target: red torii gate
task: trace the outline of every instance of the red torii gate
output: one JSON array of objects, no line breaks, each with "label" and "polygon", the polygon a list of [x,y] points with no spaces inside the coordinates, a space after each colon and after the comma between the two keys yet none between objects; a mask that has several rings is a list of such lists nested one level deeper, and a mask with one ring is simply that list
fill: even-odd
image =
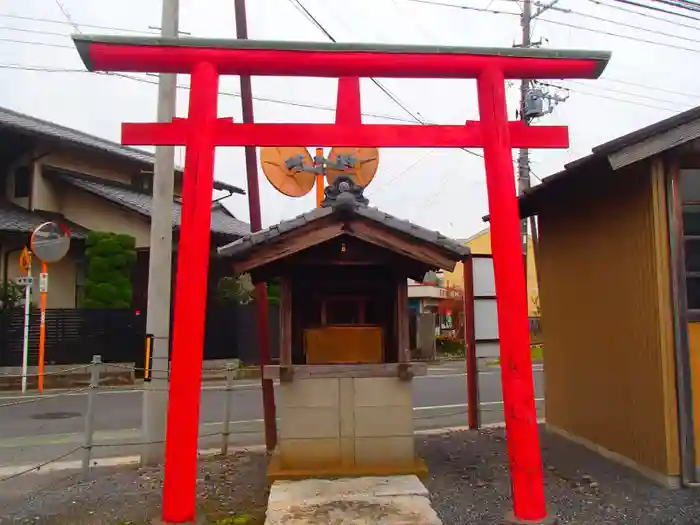
[{"label": "red torii gate", "polygon": [[[542,523],[547,516],[531,366],[526,287],[511,148],[568,148],[567,127],[528,126],[520,121],[508,122],[504,79],[597,78],[607,65],[610,53],[512,48],[503,49],[359,44],[91,36],[72,37],[88,70],[191,74],[191,87],[188,118],[165,123],[122,124],[122,143],[130,145],[183,145],[187,147],[183,191],[183,209],[176,285],[170,396],[162,518],[167,523],[183,523],[195,518],[197,444],[209,249],[210,213],[215,146],[289,146],[308,145],[372,147],[467,147],[484,149],[494,268],[498,298],[498,323],[501,346],[502,385],[513,493],[513,518],[522,523]],[[339,77],[339,108],[335,124],[243,124],[216,117],[219,75]],[[359,77],[430,78],[476,78],[481,122],[468,122],[464,125],[373,125],[361,123]]]}]

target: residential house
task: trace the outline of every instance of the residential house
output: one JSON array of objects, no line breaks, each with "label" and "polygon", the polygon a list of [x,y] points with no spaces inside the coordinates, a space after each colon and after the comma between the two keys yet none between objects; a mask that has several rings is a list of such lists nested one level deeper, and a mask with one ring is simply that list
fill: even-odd
[{"label": "residential house", "polygon": [[[84,259],[85,238],[89,231],[106,231],[129,234],[135,238],[138,257],[133,277],[134,307],[143,308],[146,304],[152,194],[154,155],[138,149],[126,147],[79,131],[0,107],[0,271],[4,282],[23,274],[19,267],[18,258],[31,233],[39,224],[51,220],[62,222],[71,230],[72,240],[70,252],[65,259],[49,267],[49,290],[47,304],[49,308],[73,308],[80,307],[85,268]],[[212,204],[212,249],[230,242],[249,232],[249,225],[239,220],[218,201]],[[179,168],[175,174],[172,219],[176,251],[182,204],[181,197],[183,172]],[[37,287],[40,268],[37,260],[32,269]],[[245,193],[238,188],[224,184],[230,193]],[[212,258],[214,275],[221,259]],[[35,292],[33,300],[38,301],[39,294]]]},{"label": "residential house", "polygon": [[[532,239],[528,236],[527,255],[527,280],[528,302],[528,309],[530,317],[538,317],[540,312],[539,303],[539,298],[536,267]],[[486,227],[468,238],[459,240],[462,243],[470,248],[472,254],[477,255],[492,255],[490,227]],[[463,264],[459,262],[453,272],[443,272],[441,276],[446,287],[464,288],[463,275]]]}]

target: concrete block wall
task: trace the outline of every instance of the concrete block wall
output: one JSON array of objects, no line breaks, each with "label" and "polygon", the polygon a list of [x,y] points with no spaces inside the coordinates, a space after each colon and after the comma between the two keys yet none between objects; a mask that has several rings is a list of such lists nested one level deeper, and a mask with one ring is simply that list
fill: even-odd
[{"label": "concrete block wall", "polygon": [[283,468],[310,468],[368,466],[391,466],[412,465],[415,459],[413,414],[411,382],[392,378],[304,378],[281,384],[277,398],[280,422],[279,433],[279,454]]}]

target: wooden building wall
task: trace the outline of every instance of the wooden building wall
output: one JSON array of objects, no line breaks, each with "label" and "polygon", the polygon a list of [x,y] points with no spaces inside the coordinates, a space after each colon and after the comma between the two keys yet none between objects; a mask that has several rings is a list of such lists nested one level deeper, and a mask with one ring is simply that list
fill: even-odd
[{"label": "wooden building wall", "polygon": [[679,474],[679,465],[668,250],[663,175],[659,164],[649,162],[637,164],[603,178],[595,177],[596,183],[558,194],[555,202],[548,204],[540,217],[540,245],[538,255],[541,283],[540,295],[546,348],[546,418],[548,424],[630,459],[642,467],[670,476]]}]

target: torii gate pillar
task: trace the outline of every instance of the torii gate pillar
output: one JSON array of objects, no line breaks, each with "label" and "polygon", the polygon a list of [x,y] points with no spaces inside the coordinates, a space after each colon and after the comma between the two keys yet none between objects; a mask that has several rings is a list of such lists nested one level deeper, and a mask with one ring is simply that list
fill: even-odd
[{"label": "torii gate pillar", "polygon": [[[526,286],[511,148],[568,147],[568,131],[562,127],[528,126],[519,121],[508,123],[504,80],[514,78],[597,78],[605,67],[611,54],[533,49],[495,49],[290,42],[112,37],[75,36],[74,39],[88,70],[191,74],[189,118],[154,124],[123,124],[122,143],[133,145],[183,145],[187,147],[183,196],[183,209],[175,297],[175,312],[162,519],[167,523],[185,523],[195,518],[198,429],[210,229],[210,212],[215,146],[287,146],[310,145],[365,147],[475,147],[484,149],[501,349],[501,372],[513,498],[512,522],[533,525],[553,522],[547,515],[531,365]],[[440,78],[476,78],[481,121],[459,126],[362,125],[359,104],[343,109],[343,117],[334,124],[238,124],[229,119],[217,119],[217,91],[220,74],[274,76]],[[359,100],[359,94],[348,92],[347,97]]]}]

